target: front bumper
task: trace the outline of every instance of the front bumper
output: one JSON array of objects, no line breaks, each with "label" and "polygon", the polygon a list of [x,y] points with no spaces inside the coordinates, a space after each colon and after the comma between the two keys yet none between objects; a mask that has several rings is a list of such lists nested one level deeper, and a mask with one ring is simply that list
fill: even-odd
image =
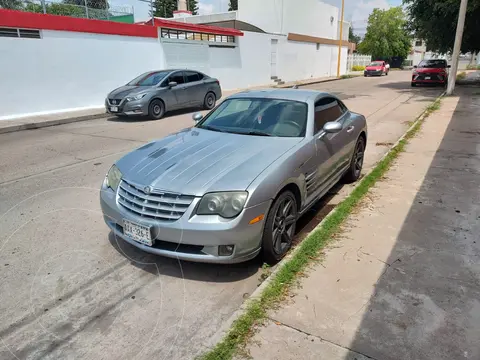
[{"label": "front bumper", "polygon": [[411,81],[412,83],[421,84],[445,84],[449,77],[445,74],[414,74]]},{"label": "front bumper", "polygon": [[[189,261],[211,263],[221,263],[226,264],[244,262],[257,256],[261,249],[261,243],[265,219],[271,204],[271,200],[243,210],[241,214],[233,219],[226,219],[216,216],[199,216],[194,213],[200,198],[196,198],[179,220],[172,222],[165,222],[144,218],[132,213],[117,203],[117,193],[102,185],[100,196],[100,202],[105,221],[116,237],[121,239],[142,250],[154,254]],[[143,245],[124,235],[123,230],[123,219],[132,221],[145,226],[150,226],[152,231],[153,246]],[[226,256],[220,256],[218,251],[219,245],[234,245],[233,254]],[[265,215],[263,220],[251,225],[249,221],[263,214]]]},{"label": "front bumper", "polygon": [[[148,115],[148,103],[143,101],[143,99],[139,100],[130,101],[126,101],[125,99],[117,101],[117,104],[111,104],[107,98],[105,101],[105,108],[107,113],[115,115],[130,116],[137,116]],[[117,110],[115,112],[114,109],[116,106]]]},{"label": "front bumper", "polygon": [[364,73],[364,75],[371,76],[379,76],[383,75],[383,71],[381,70],[365,70]]}]

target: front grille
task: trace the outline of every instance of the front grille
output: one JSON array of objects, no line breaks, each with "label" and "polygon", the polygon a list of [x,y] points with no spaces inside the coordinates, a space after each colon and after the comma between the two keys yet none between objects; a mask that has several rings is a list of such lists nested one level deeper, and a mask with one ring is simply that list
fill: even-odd
[{"label": "front grille", "polygon": [[430,77],[429,81],[430,80],[435,81],[441,80],[439,81],[443,80],[443,76],[438,74],[439,73],[422,73],[418,75],[417,80],[425,80],[425,77]]},{"label": "front grille", "polygon": [[127,210],[139,216],[152,219],[169,222],[173,222],[181,218],[194,199],[194,196],[163,192],[153,192],[147,195],[142,188],[122,180],[118,189],[118,203]]},{"label": "front grille", "polygon": [[109,103],[112,105],[119,105],[121,102],[121,100],[119,99],[109,99]]}]

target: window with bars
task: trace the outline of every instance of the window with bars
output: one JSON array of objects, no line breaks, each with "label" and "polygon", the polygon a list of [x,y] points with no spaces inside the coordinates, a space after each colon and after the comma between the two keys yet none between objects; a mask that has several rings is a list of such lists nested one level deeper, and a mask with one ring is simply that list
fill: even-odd
[{"label": "window with bars", "polygon": [[173,29],[169,29],[161,28],[161,38],[172,39],[188,40],[199,41],[205,41],[219,43],[235,43],[235,36],[220,35],[204,33],[195,32]]},{"label": "window with bars", "polygon": [[0,37],[26,38],[36,39],[40,39],[41,38],[40,34],[40,30],[14,28],[0,27]]}]

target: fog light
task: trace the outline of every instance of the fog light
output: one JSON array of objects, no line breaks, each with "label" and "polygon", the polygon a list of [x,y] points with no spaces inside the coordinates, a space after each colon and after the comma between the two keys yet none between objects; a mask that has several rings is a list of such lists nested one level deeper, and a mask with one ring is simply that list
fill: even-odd
[{"label": "fog light", "polygon": [[229,256],[233,254],[234,249],[234,245],[220,245],[218,248],[218,255],[221,256]]}]

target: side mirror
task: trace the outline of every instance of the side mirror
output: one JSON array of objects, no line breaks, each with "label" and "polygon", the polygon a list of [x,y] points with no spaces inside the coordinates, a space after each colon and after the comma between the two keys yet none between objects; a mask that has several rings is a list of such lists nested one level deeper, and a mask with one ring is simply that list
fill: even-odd
[{"label": "side mirror", "polygon": [[413,68],[418,68],[418,66],[416,65],[414,65]]},{"label": "side mirror", "polygon": [[195,113],[192,117],[193,119],[196,123],[203,119],[203,115],[200,113]]},{"label": "side mirror", "polygon": [[172,88],[178,85],[177,82],[169,82],[168,85],[169,88]]},{"label": "side mirror", "polygon": [[451,65],[447,65],[447,68],[451,68]]},{"label": "side mirror", "polygon": [[324,125],[323,129],[325,132],[326,133],[336,133],[340,132],[343,128],[343,126],[341,123],[337,122],[328,122]]}]

